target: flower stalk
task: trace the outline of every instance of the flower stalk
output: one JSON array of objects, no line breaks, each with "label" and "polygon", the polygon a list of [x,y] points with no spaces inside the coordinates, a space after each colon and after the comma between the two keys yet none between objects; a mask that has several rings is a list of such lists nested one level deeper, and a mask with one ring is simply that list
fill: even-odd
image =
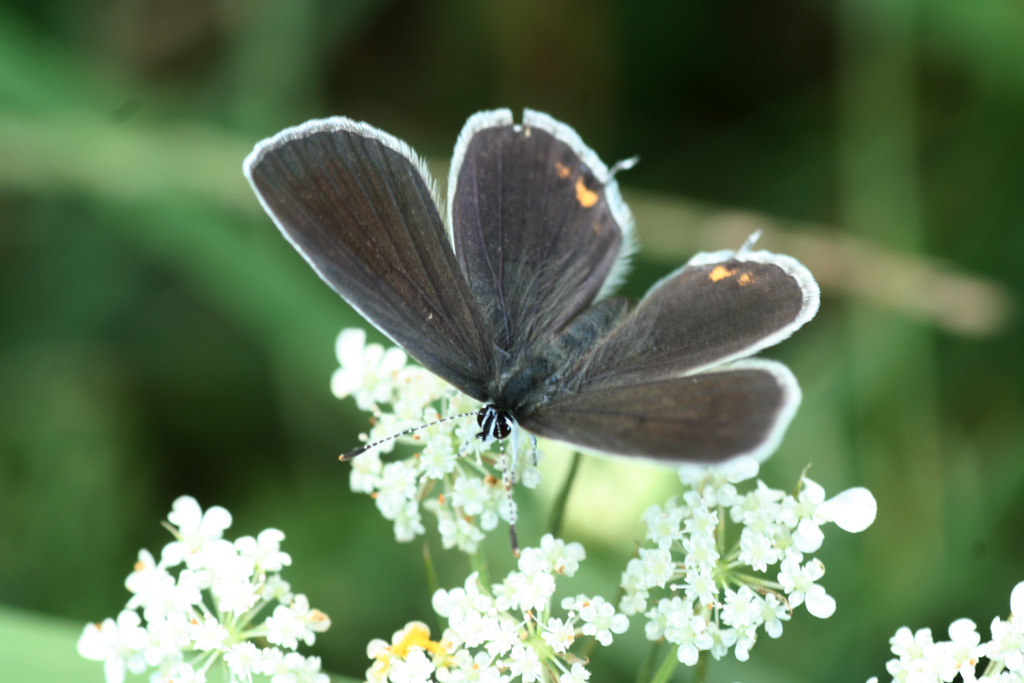
[{"label": "flower stalk", "polygon": [[567,474],[554,500],[548,526],[548,530],[554,537],[559,537],[561,533],[564,515],[571,489],[575,481],[579,466],[580,461],[582,456],[578,451],[574,451]]}]

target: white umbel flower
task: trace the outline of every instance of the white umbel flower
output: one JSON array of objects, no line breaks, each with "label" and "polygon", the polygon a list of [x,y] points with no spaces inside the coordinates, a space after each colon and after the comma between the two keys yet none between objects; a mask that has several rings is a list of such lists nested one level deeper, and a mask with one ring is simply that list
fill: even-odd
[{"label": "white umbel flower", "polygon": [[126,610],[120,613],[116,620],[108,618],[98,624],[90,624],[86,626],[77,644],[77,652],[87,659],[104,662],[104,671],[107,683],[120,683],[124,680],[126,672],[141,673],[145,667],[142,652],[149,643],[149,636],[137,612]]},{"label": "white umbel flower", "polygon": [[334,373],[331,380],[332,393],[339,399],[352,395],[361,410],[371,411],[376,405],[392,402],[398,371],[406,364],[406,354],[400,349],[392,347],[386,350],[380,344],[366,344],[366,334],[364,330],[356,328],[342,330],[337,339],[335,349],[340,366]]},{"label": "white umbel flower", "polygon": [[543,640],[551,647],[554,652],[560,654],[565,653],[572,644],[575,639],[576,630],[571,621],[564,622],[560,619],[552,617],[548,621],[544,628],[542,635]]},{"label": "white umbel flower", "polygon": [[[431,602],[435,612],[447,620],[447,630],[435,641],[426,625],[414,621],[393,635],[390,645],[377,638],[366,648],[372,663],[365,674],[370,683],[392,683],[405,679],[410,661],[421,664],[427,659],[436,667],[430,678],[408,679],[446,683],[502,683],[555,680],[549,676],[559,671],[558,683],[577,683],[589,680],[590,672],[573,649],[582,638],[606,646],[628,628],[628,618],[601,596],[578,595],[561,601],[563,613],[555,614],[552,599],[556,583],[569,579],[586,557],[582,545],[567,543],[548,534],[534,547],[522,549],[518,569],[509,573],[501,582],[485,586],[476,572],[472,573],[461,587],[435,591]],[[416,670],[422,675],[427,671],[425,667]]]},{"label": "white umbel flower", "polygon": [[221,506],[210,507],[204,514],[197,500],[190,496],[182,496],[174,501],[171,512],[168,516],[168,521],[177,540],[164,547],[161,554],[161,564],[167,567],[173,567],[183,562],[191,560],[196,554],[200,553],[209,542],[220,540],[223,536],[223,532],[232,524],[231,514]]},{"label": "white umbel flower", "polygon": [[280,572],[284,567],[292,565],[290,554],[280,551],[280,545],[284,538],[284,533],[277,529],[267,529],[260,532],[257,537],[246,536],[238,539],[234,542],[234,546],[240,554],[251,559],[257,570],[264,572]]},{"label": "white umbel flower", "polygon": [[596,638],[598,642],[605,646],[611,645],[613,638],[613,634],[622,634],[628,629],[628,618],[623,614],[617,613],[613,605],[600,596],[595,597],[581,604],[579,608],[579,616],[584,623],[581,630],[584,635],[592,636]]},{"label": "white umbel flower", "polygon": [[[1011,616],[1006,620],[996,617],[991,624],[991,639],[983,642],[974,622],[965,618],[954,621],[948,629],[949,641],[935,641],[929,628],[912,631],[907,627],[900,627],[890,641],[891,651],[897,657],[886,662],[886,669],[894,682],[941,681],[953,681],[958,678],[966,683],[977,681],[989,681],[997,683],[1021,683],[1024,679],[1024,627],[1018,616],[1024,607],[1024,581],[1016,585],[1011,594]],[[979,676],[978,666],[987,658],[987,665]],[[878,683],[878,677],[873,677],[868,683]]]},{"label": "white umbel flower", "polygon": [[[292,597],[290,587],[279,575],[280,569],[291,563],[291,557],[279,549],[285,535],[277,529],[264,530],[256,537],[245,537],[232,543],[222,538],[232,518],[225,508],[215,507],[203,512],[194,497],[177,498],[167,519],[175,540],[165,547],[157,564],[151,552],[141,551],[134,570],[125,583],[133,595],[115,622],[111,619],[86,627],[77,645],[81,656],[103,662],[106,683],[122,683],[126,672],[143,673],[149,670],[151,680],[199,683],[206,681],[206,671],[222,657],[234,681],[251,681],[254,674],[270,675],[275,682],[328,683],[327,676],[321,673],[319,659],[274,647],[259,649],[248,639],[261,638],[290,650],[301,640],[311,645],[316,634],[327,629],[331,621],[321,612],[312,608],[303,594]],[[260,621],[260,609],[277,600],[289,601],[275,608],[271,616]]]},{"label": "white umbel flower", "polygon": [[722,470],[704,466],[686,466],[680,469],[680,480],[689,487],[662,506],[652,506],[643,515],[648,543],[631,559],[622,575],[619,609],[628,614],[645,613],[645,633],[650,640],[664,639],[677,645],[680,661],[689,665],[704,651],[718,659],[731,651],[740,662],[746,660],[761,630],[773,638],[780,637],[793,608],[804,605],[809,613],[823,619],[835,613],[836,602],[819,583],[824,574],[824,565],[816,559],[804,560],[804,553],[821,546],[824,536],[822,526],[831,521],[851,532],[865,529],[875,517],[874,499],[866,489],[851,489],[827,500],[823,487],[803,477],[795,495],[771,488],[758,479],[746,492],[736,486],[757,476],[757,462],[742,461]]}]

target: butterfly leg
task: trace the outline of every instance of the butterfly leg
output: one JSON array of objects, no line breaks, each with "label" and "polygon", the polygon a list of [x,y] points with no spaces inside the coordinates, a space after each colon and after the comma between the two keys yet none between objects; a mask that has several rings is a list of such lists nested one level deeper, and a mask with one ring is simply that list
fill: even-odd
[{"label": "butterfly leg", "polygon": [[516,530],[516,526],[517,516],[515,504],[512,495],[512,482],[513,472],[510,468],[509,463],[510,462],[504,448],[504,441],[499,441],[499,447],[503,468],[503,484],[505,488],[507,499],[509,515],[509,527],[511,547],[514,556],[518,558],[520,554]]},{"label": "butterfly leg", "polygon": [[517,424],[513,423],[511,431],[511,449],[512,453],[511,464],[511,475],[514,476],[518,466],[518,454],[519,456],[518,441],[519,429]]}]

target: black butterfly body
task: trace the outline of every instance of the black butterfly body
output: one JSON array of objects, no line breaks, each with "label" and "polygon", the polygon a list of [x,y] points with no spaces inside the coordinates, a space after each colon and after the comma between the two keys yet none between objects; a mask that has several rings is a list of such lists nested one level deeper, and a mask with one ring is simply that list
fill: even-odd
[{"label": "black butterfly body", "polygon": [[244,171],[261,202],[281,231],[327,284],[419,363],[469,396],[486,404],[478,416],[483,436],[503,438],[518,424],[532,433],[600,451],[665,460],[714,462],[745,454],[763,459],[775,448],[801,399],[791,371],[775,361],[745,358],[787,337],[816,313],[820,293],[810,273],[793,258],[757,251],[702,253],[653,287],[636,306],[608,295],[622,278],[633,246],[631,216],[613,174],[567,125],[528,109],[519,125],[505,109],[471,116],[457,141],[449,178],[446,211],[424,164],[406,144],[371,126],[341,117],[311,121],[260,142],[245,161]]}]

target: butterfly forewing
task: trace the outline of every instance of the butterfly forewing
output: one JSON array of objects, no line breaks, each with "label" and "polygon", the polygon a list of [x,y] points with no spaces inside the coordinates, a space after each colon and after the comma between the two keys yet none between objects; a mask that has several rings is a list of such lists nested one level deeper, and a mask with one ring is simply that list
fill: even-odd
[{"label": "butterfly forewing", "polygon": [[670,461],[719,462],[742,455],[763,459],[773,451],[794,414],[801,395],[795,380],[786,367],[773,361],[748,359],[737,361],[708,372],[623,386],[610,386],[580,393],[564,393],[521,420],[522,426],[534,433],[603,452]]},{"label": "butterfly forewing", "polygon": [[476,400],[488,400],[484,388],[494,375],[493,341],[456,260],[422,163],[404,143],[370,126],[341,117],[306,123],[259,143],[245,163],[245,172],[263,205],[285,236],[328,284],[365,317],[424,366]]},{"label": "butterfly forewing", "polygon": [[477,297],[497,346],[514,362],[532,354],[596,298],[623,255],[631,224],[628,211],[619,197],[617,186],[602,162],[568,128],[539,113],[527,111],[522,125],[514,125],[509,111],[502,110],[475,115],[466,124],[457,147],[451,175],[450,206],[454,243],[460,264]]}]

